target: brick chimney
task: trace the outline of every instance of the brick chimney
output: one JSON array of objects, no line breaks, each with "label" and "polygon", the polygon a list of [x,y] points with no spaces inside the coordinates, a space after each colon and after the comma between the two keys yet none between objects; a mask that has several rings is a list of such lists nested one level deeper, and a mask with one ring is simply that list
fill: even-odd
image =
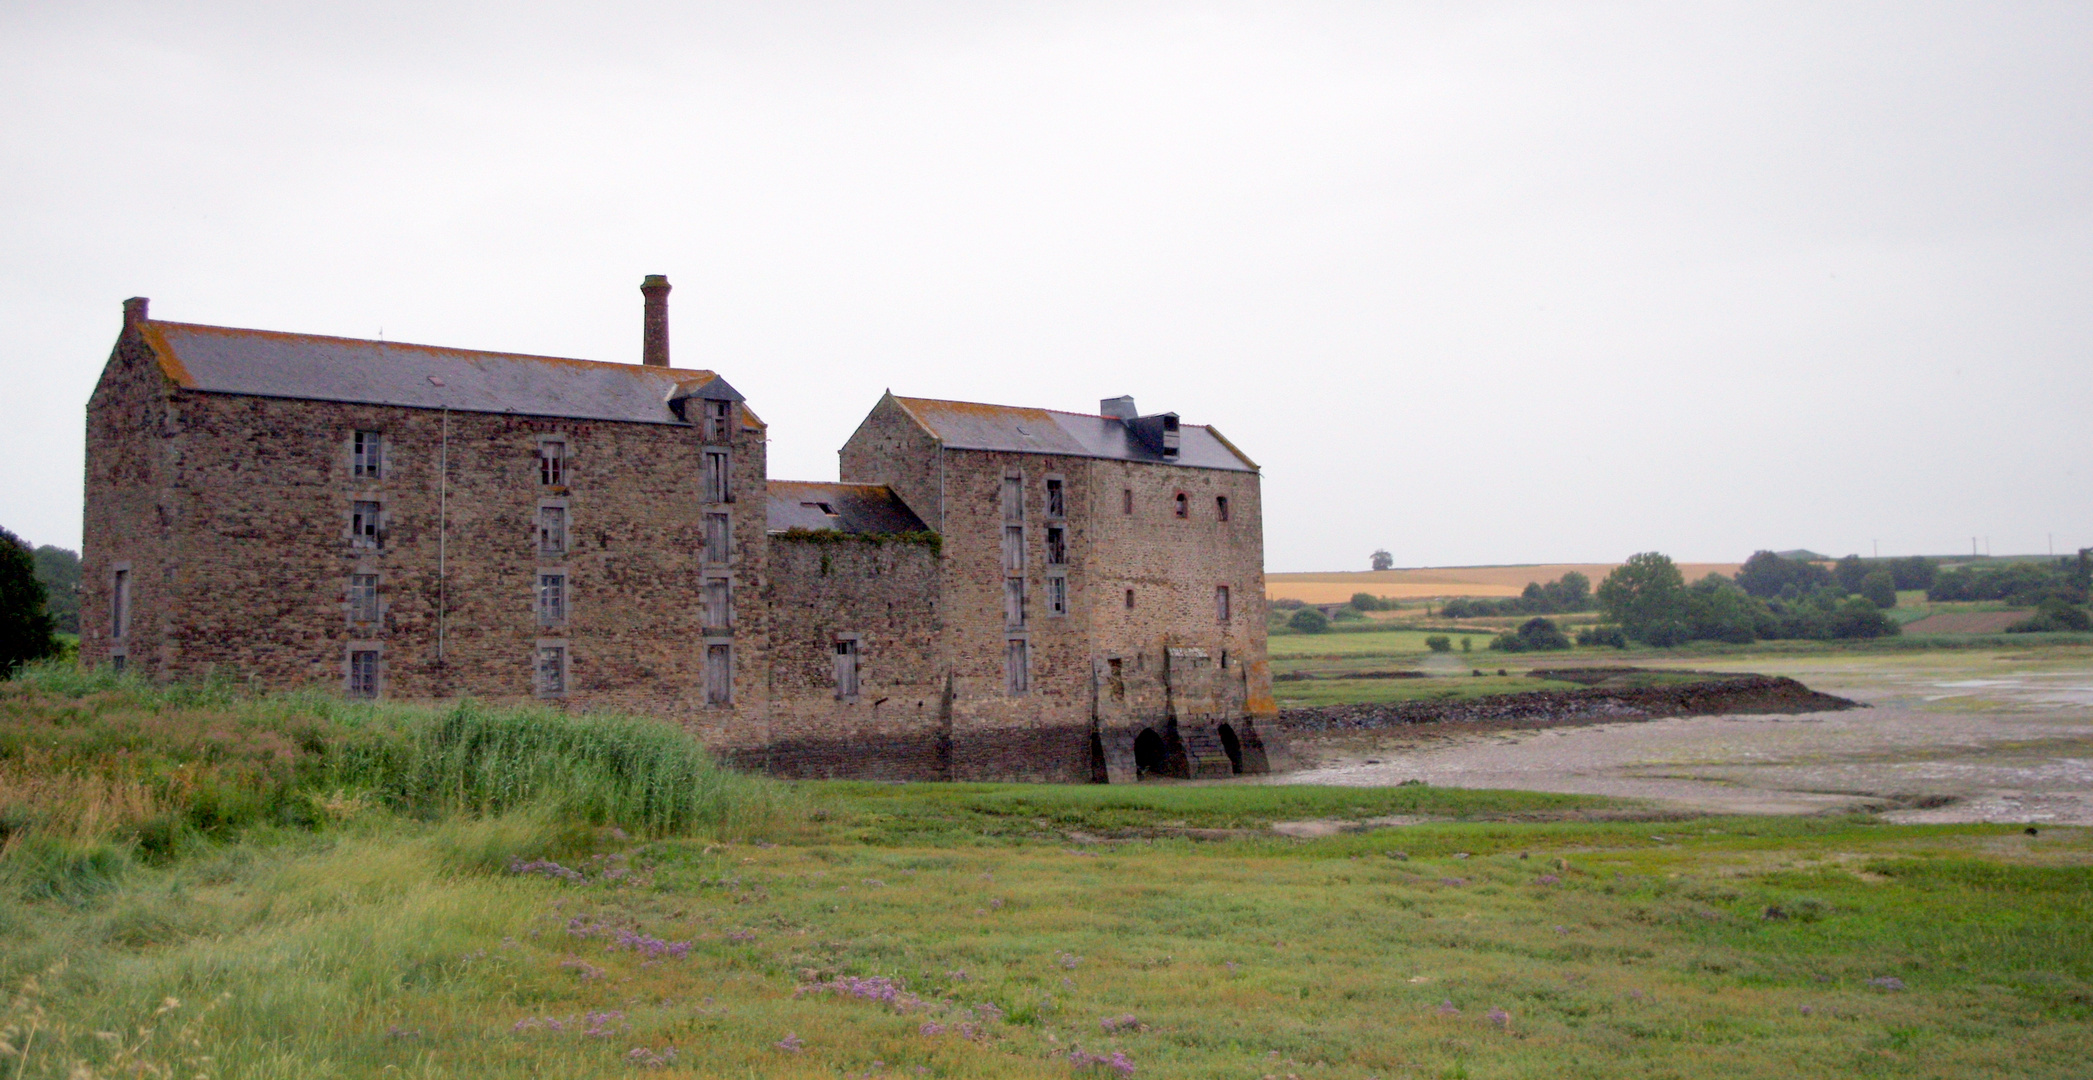
[{"label": "brick chimney", "polygon": [[671,287],[664,274],[647,275],[640,287],[644,297],[644,330],[643,365],[670,367],[667,300]]},{"label": "brick chimney", "polygon": [[123,324],[124,332],[128,333],[136,331],[142,323],[149,319],[148,308],[150,299],[142,297],[132,297],[123,302],[124,323]]}]

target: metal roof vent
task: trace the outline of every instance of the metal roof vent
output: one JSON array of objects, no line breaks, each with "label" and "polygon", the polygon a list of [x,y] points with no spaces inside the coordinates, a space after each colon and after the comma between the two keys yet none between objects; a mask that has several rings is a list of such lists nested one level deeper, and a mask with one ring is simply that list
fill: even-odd
[{"label": "metal roof vent", "polygon": [[1133,420],[1138,416],[1134,399],[1131,395],[1123,395],[1119,397],[1102,399],[1100,403],[1100,414],[1105,417],[1125,421]]},{"label": "metal roof vent", "polygon": [[1180,425],[1178,415],[1173,412],[1132,418],[1126,421],[1128,430],[1145,449],[1167,460],[1174,460],[1178,457],[1180,448]]}]

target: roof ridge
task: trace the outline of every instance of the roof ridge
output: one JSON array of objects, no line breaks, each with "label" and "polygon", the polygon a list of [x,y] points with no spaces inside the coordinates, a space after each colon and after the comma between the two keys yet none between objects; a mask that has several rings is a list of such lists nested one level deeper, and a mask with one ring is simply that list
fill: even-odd
[{"label": "roof ridge", "polygon": [[[895,394],[896,400],[973,406],[983,408],[1019,410],[1083,417],[1091,419],[1116,419],[1099,413],[1090,413],[1040,406],[1021,406],[982,402],[967,401],[956,399],[910,398]],[[1181,427],[1208,427],[1202,424],[1181,424]]]},{"label": "roof ridge", "polygon": [[250,335],[281,339],[337,343],[420,350],[443,353],[498,357],[510,359],[549,361],[605,367],[656,370],[687,376],[720,377],[712,369],[652,368],[646,365],[537,354],[405,342],[382,339],[364,339],[313,333],[269,330],[149,319],[145,325],[150,327],[208,331],[231,334]]}]

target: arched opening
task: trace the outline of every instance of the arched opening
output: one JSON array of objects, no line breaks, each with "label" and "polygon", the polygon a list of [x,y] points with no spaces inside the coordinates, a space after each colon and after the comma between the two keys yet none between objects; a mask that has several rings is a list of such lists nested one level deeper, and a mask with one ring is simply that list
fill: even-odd
[{"label": "arched opening", "polygon": [[1242,747],[1236,733],[1231,725],[1222,722],[1216,730],[1223,749],[1231,764],[1232,772],[1240,775],[1244,770]]},{"label": "arched opening", "polygon": [[1091,783],[1109,783],[1109,773],[1103,740],[1097,732],[1093,732],[1090,737],[1090,749]]},{"label": "arched opening", "polygon": [[1165,741],[1152,729],[1144,729],[1136,739],[1134,745],[1135,761],[1137,768],[1137,778],[1144,778],[1157,773],[1163,766],[1166,756]]}]

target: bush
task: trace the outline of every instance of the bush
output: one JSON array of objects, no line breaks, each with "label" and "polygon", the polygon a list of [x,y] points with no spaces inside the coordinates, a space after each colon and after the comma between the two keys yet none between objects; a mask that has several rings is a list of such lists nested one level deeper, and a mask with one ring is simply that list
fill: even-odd
[{"label": "bush", "polygon": [[2014,633],[2085,631],[2093,630],[2093,618],[2085,609],[2056,598],[2052,598],[2043,602],[2033,616],[2015,623],[2008,627],[2006,632]]},{"label": "bush", "polygon": [[11,532],[0,528],[0,679],[6,678],[20,665],[54,656],[59,650],[53,619],[46,609],[47,591],[37,576],[33,550]]},{"label": "bush", "polygon": [[1473,639],[1465,636],[1460,639],[1461,652],[1470,653],[1473,651]]},{"label": "bush", "polygon": [[1452,647],[1451,639],[1445,635],[1432,635],[1425,638],[1425,644],[1430,651],[1437,653],[1450,652]]},{"label": "bush", "polygon": [[1897,589],[1894,576],[1887,568],[1873,570],[1864,577],[1860,586],[1856,591],[1880,609],[1888,610],[1897,606]]},{"label": "bush", "polygon": [[1863,639],[1899,635],[1902,628],[1864,597],[1854,595],[1838,606],[1832,614],[1830,629],[1832,637],[1839,639]]},{"label": "bush", "polygon": [[1364,621],[1367,617],[1356,609],[1349,606],[1341,606],[1329,618],[1333,621]]},{"label": "bush", "polygon": [[1397,609],[1397,603],[1391,600],[1386,600],[1365,592],[1360,592],[1352,595],[1348,603],[1351,608],[1361,612],[1365,612]]},{"label": "bush", "polygon": [[1580,629],[1576,636],[1576,644],[1583,646],[1608,646],[1620,649],[1628,648],[1628,639],[1619,626],[1601,624]]},{"label": "bush", "polygon": [[1318,608],[1304,607],[1295,612],[1288,620],[1287,625],[1295,631],[1312,634],[1325,632],[1328,628],[1329,621]]},{"label": "bush", "polygon": [[1514,631],[1509,631],[1499,635],[1489,645],[1490,649],[1513,652],[1563,650],[1571,647],[1570,639],[1549,619],[1536,617],[1529,620]]}]

